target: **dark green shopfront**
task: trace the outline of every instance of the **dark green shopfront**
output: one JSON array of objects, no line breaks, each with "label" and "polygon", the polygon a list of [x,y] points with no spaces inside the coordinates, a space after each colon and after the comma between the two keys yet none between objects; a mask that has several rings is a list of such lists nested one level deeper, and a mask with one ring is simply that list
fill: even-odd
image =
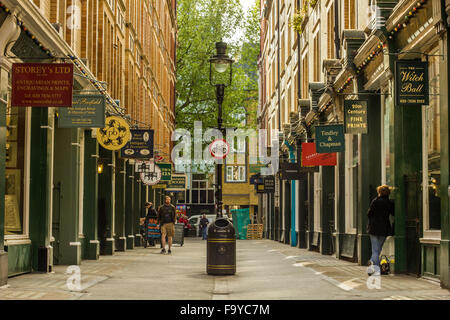
[{"label": "dark green shopfront", "polygon": [[[58,109],[42,107],[11,108],[11,69],[13,63],[30,62],[61,63],[50,56],[19,27],[13,15],[0,8],[0,33],[2,37],[0,52],[8,55],[0,57],[0,173],[6,177],[0,184],[0,217],[0,286],[6,285],[8,277],[31,272],[50,272],[54,265],[78,265],[84,259],[99,259],[99,255],[113,255],[115,251],[129,250],[140,245],[139,218],[145,215],[144,203],[148,200],[154,201],[156,205],[160,205],[164,190],[143,185],[131,161],[119,157],[117,151],[109,151],[100,147],[92,129],[61,129],[58,125]],[[69,46],[58,38],[50,25],[46,25],[44,30],[33,30],[42,34],[47,34],[57,42],[47,39],[52,51],[61,56],[74,55]],[[79,93],[95,90],[85,78],[74,76],[74,90]],[[32,23],[32,18],[28,15],[23,24]]]},{"label": "dark green shopfront", "polygon": [[[315,142],[314,129],[316,125],[343,123],[345,101],[363,100],[367,107],[367,134],[345,134],[345,152],[337,153],[337,166],[323,167],[316,173],[305,173],[297,180],[279,181],[285,190],[292,190],[295,184],[298,194],[296,207],[292,207],[288,192],[284,192],[274,204],[273,195],[262,201],[268,226],[266,234],[268,238],[358,263],[366,266],[371,254],[370,240],[367,231],[367,212],[371,201],[376,195],[376,186],[386,183],[394,188],[391,197],[395,203],[395,236],[388,238],[382,252],[394,259],[394,273],[406,273],[439,281],[442,287],[450,288],[450,177],[449,100],[449,26],[450,2],[437,0],[404,1],[387,0],[376,2],[379,10],[371,30],[344,30],[340,36],[341,60],[323,60],[326,83],[309,83],[309,100],[299,100],[300,112],[291,124],[302,124],[285,131],[281,147],[281,162],[291,160],[290,153],[297,155],[294,162],[299,163],[302,142]],[[412,105],[403,104],[397,89],[402,88],[396,70],[402,66],[398,62],[408,66],[426,66],[428,82],[423,85],[427,88],[427,103]],[[295,147],[295,153],[286,147]],[[288,232],[297,232],[294,238]]]}]

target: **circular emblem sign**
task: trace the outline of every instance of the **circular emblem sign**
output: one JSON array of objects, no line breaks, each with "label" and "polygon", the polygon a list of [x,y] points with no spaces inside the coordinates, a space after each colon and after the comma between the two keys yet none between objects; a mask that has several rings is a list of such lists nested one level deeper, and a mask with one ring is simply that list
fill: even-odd
[{"label": "circular emblem sign", "polygon": [[218,159],[224,159],[228,155],[230,151],[230,148],[229,143],[222,139],[217,139],[212,142],[209,146],[209,151],[213,158]]},{"label": "circular emblem sign", "polygon": [[129,127],[125,120],[119,117],[112,116],[107,118],[105,127],[97,129],[97,139],[100,145],[105,149],[113,151],[118,150],[125,146],[130,139],[131,135]]},{"label": "circular emblem sign", "polygon": [[154,166],[154,170],[153,171],[149,171],[141,172],[141,174],[140,174],[142,182],[146,185],[154,185],[158,183],[160,181],[162,174],[161,170],[158,165],[155,164]]}]

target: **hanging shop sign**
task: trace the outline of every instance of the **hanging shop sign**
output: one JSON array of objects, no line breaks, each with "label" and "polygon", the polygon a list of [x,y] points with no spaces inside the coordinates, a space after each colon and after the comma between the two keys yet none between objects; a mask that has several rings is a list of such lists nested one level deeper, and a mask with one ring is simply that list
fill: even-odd
[{"label": "hanging shop sign", "polygon": [[171,180],[168,184],[166,191],[170,191],[168,192],[175,191],[182,191],[186,190],[186,183],[187,179],[185,175],[172,175],[172,179]]},{"label": "hanging shop sign", "polygon": [[337,153],[320,153],[322,154],[316,152],[316,143],[302,143],[302,159],[301,166],[336,166],[337,162]]},{"label": "hanging shop sign", "polygon": [[142,159],[146,159],[153,158],[154,136],[154,130],[131,130],[131,138],[129,142],[120,150],[120,157],[125,158]]},{"label": "hanging shop sign", "polygon": [[149,161],[137,160],[135,162],[135,172],[141,173],[144,172],[148,172],[153,171],[152,169],[154,166],[154,162]]},{"label": "hanging shop sign", "polygon": [[168,163],[158,163],[158,165],[162,172],[161,181],[170,181],[172,177],[172,164]]},{"label": "hanging shop sign", "polygon": [[264,188],[264,193],[275,193],[275,177],[273,176],[267,176],[265,177],[264,178],[264,184],[263,182]]},{"label": "hanging shop sign", "polygon": [[255,187],[257,194],[261,194],[265,193],[265,189],[264,184],[256,184]]},{"label": "hanging shop sign", "polygon": [[161,170],[158,165],[154,165],[154,170],[152,171],[145,172],[141,172],[140,176],[143,183],[144,184],[153,186],[159,183],[162,175]]},{"label": "hanging shop sign", "polygon": [[58,124],[59,128],[103,128],[105,124],[105,104],[106,98],[102,95],[74,95],[72,101],[72,108],[60,108],[58,111]]},{"label": "hanging shop sign", "polygon": [[396,104],[408,106],[425,105],[429,105],[429,90],[428,69],[428,65],[426,62],[418,61],[410,61],[402,60],[396,62]]},{"label": "hanging shop sign", "polygon": [[263,177],[259,174],[253,174],[255,175],[251,175],[249,180],[251,185],[262,184],[263,182]]},{"label": "hanging shop sign", "polygon": [[72,107],[73,81],[73,64],[24,63],[16,63],[12,65],[12,73],[11,84],[12,88],[11,97],[11,107]]},{"label": "hanging shop sign", "polygon": [[160,182],[154,185],[152,185],[152,189],[163,189],[167,188],[168,184],[168,182],[166,181],[160,181]]},{"label": "hanging shop sign", "polygon": [[282,162],[284,163],[280,163],[280,178],[283,180],[300,180],[302,176],[302,174],[300,171],[300,166],[296,163],[290,163]]},{"label": "hanging shop sign", "polygon": [[212,142],[209,146],[209,150],[212,157],[219,160],[227,158],[226,157],[230,151],[230,145],[223,139],[217,139]]},{"label": "hanging shop sign", "polygon": [[367,108],[367,100],[344,100],[344,125],[346,134],[368,134]]},{"label": "hanging shop sign", "polygon": [[105,127],[97,129],[97,139],[100,145],[104,148],[108,150],[114,151],[119,150],[125,146],[130,139],[130,130],[128,125],[125,120],[119,117],[113,116],[107,118]]},{"label": "hanging shop sign", "polygon": [[315,166],[303,167],[297,163],[280,163],[280,178],[283,180],[301,180],[305,178],[303,174],[305,173],[314,172],[319,172],[319,167]]},{"label": "hanging shop sign", "polygon": [[268,165],[266,164],[250,164],[249,167],[251,175],[252,173],[256,174],[261,173],[261,169],[264,168],[268,168]]},{"label": "hanging shop sign", "polygon": [[316,153],[324,153],[345,152],[345,146],[344,125],[324,125],[322,126],[316,126],[315,129]]}]

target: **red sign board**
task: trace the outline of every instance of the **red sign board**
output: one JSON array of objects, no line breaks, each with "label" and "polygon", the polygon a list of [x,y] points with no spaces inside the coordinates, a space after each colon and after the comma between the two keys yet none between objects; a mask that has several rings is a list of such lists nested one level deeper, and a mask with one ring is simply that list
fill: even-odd
[{"label": "red sign board", "polygon": [[12,66],[12,90],[11,105],[14,107],[72,107],[73,71],[73,64],[56,64],[34,63],[19,63]]},{"label": "red sign board", "polygon": [[320,154],[316,152],[316,147],[315,143],[302,143],[302,161],[301,166],[305,167],[306,166],[337,166],[337,157],[336,153],[324,153]]}]

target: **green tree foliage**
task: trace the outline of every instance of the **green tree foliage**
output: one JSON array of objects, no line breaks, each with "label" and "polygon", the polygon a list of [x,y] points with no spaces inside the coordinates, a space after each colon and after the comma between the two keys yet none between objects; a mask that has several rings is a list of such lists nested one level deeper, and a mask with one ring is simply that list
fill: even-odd
[{"label": "green tree foliage", "polygon": [[[226,88],[223,106],[223,121],[224,127],[239,127],[242,123],[242,117],[245,113],[245,107],[250,95],[257,98],[257,61],[259,53],[259,23],[258,12],[259,0],[255,0],[255,7],[249,15],[244,15],[239,0],[178,0],[177,14],[178,24],[177,75],[176,95],[177,93],[176,114],[177,128],[183,128],[193,132],[194,121],[202,121],[204,129],[217,127],[217,105],[214,87],[209,84],[209,64],[208,59],[215,54],[215,43],[222,39],[228,43],[228,48],[227,52],[236,62],[233,67],[233,76],[232,85]],[[244,30],[244,39],[234,39],[239,30]]]}]

